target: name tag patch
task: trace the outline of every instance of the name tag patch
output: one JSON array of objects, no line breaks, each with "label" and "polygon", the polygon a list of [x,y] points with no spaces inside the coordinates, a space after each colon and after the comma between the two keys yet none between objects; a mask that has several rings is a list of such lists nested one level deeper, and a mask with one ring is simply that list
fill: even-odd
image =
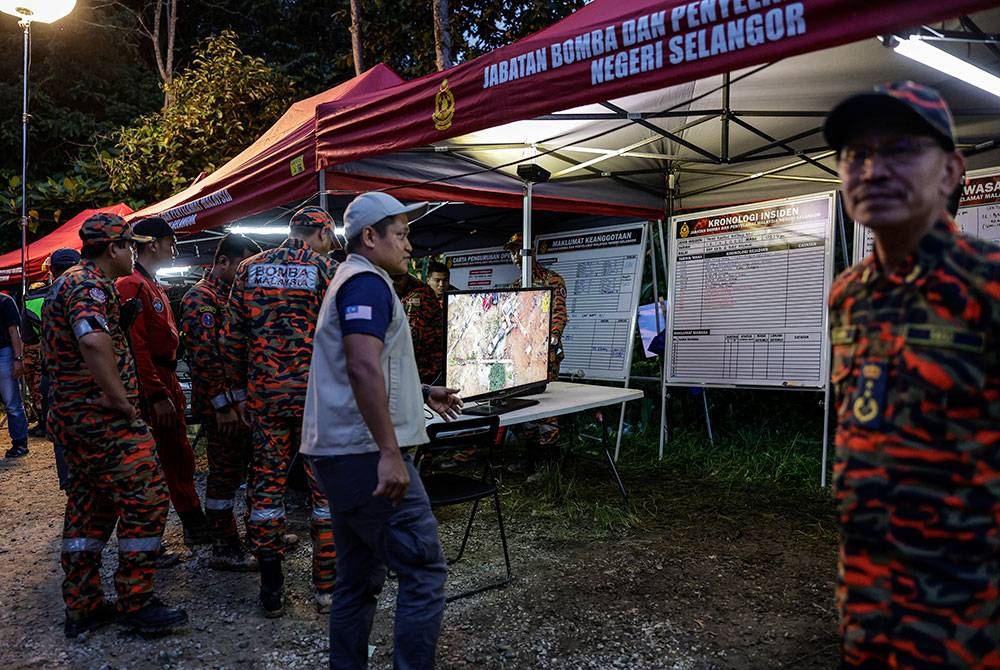
[{"label": "name tag patch", "polygon": [[354,320],[358,319],[365,320],[372,320],[372,307],[367,305],[350,305],[345,308],[345,320]]},{"label": "name tag patch", "polygon": [[300,290],[314,290],[318,281],[318,269],[312,265],[285,265],[259,264],[248,267],[247,286],[251,288],[262,288]]}]

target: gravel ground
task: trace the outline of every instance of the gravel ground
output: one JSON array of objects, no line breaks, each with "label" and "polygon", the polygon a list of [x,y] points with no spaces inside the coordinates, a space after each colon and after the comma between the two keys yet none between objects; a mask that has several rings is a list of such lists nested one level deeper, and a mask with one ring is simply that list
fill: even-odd
[{"label": "gravel ground", "polygon": [[[713,484],[683,480],[636,482],[627,477],[640,520],[621,532],[603,532],[597,522],[567,520],[549,507],[540,511],[531,504],[532,486],[508,474],[506,515],[515,578],[510,586],[448,604],[439,647],[439,668],[627,668],[631,669],[788,668],[825,669],[837,666],[837,640],[832,595],[836,548],[830,506],[776,507],[772,499],[729,491]],[[27,458],[0,461],[0,543],[4,577],[0,580],[0,668],[17,668],[323,668],[327,660],[326,620],[314,612],[308,586],[310,551],[307,541],[286,560],[289,613],[277,621],[264,618],[256,607],[257,576],[208,570],[206,548],[186,554],[181,565],[157,573],[157,589],[166,601],[186,607],[192,623],[177,635],[154,639],[125,636],[112,626],[71,641],[64,638],[58,553],[64,495],[57,489],[50,443],[33,438]],[[503,568],[489,507],[481,513],[466,558],[454,566],[449,588],[453,590],[498,575]],[[371,641],[375,648],[371,668],[390,668],[394,585],[390,582],[383,593]],[[456,548],[466,517],[456,508],[441,516],[445,550]],[[170,548],[183,552],[178,521],[172,512],[165,538]],[[289,509],[291,529],[308,538],[306,509]],[[112,540],[105,552],[105,592],[113,593],[110,580],[116,549]],[[655,492],[662,503],[667,489],[667,503],[648,513]],[[598,472],[589,482],[611,488]]]}]

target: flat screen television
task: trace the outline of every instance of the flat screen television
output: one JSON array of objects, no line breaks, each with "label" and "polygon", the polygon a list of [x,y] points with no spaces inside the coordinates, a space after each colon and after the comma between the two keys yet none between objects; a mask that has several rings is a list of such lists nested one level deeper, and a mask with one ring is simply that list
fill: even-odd
[{"label": "flat screen television", "polygon": [[445,384],[452,388],[458,388],[466,405],[463,412],[469,414],[496,414],[531,405],[538,402],[512,396],[542,393],[547,382],[551,316],[552,291],[546,288],[498,289],[450,292],[446,295]]}]

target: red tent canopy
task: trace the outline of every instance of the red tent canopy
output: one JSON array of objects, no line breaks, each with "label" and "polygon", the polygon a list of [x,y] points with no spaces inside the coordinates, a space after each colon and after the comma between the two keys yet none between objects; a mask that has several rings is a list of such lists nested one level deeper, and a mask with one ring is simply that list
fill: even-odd
[{"label": "red tent canopy", "polygon": [[315,109],[320,104],[339,104],[354,97],[373,93],[400,84],[403,80],[388,67],[381,64],[359,76],[315,96],[295,103],[269,130],[243,152],[211,174],[171,197],[137,211],[130,219],[155,215],[168,219],[174,228],[192,232],[216,227],[248,215],[281,205],[307,199],[318,191],[315,144]]},{"label": "red tent canopy", "polygon": [[910,27],[994,7],[997,0],[938,0],[929,3],[910,0],[805,0],[779,3],[768,0],[630,0],[595,0],[563,20],[516,43],[457,66],[377,93],[318,105],[316,130],[317,164],[321,168],[437,142],[490,127],[690,81]]},{"label": "red tent canopy", "polygon": [[[45,259],[54,251],[60,248],[71,248],[79,250],[82,245],[78,232],[81,225],[88,217],[96,213],[108,212],[124,216],[134,211],[127,205],[121,203],[108,207],[84,210],[44,237],[28,246],[27,271],[29,282],[44,280],[46,275],[41,266]],[[21,252],[19,248],[0,256],[0,284],[21,283]]]}]

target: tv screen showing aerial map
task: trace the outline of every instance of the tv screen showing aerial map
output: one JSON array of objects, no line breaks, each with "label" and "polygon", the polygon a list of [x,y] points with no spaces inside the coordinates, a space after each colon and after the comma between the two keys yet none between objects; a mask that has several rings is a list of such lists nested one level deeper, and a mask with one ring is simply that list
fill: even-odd
[{"label": "tv screen showing aerial map", "polygon": [[547,381],[547,374],[551,305],[551,289],[509,289],[477,292],[447,293],[446,358],[446,385],[460,389],[462,398],[473,399],[502,394],[506,390]]}]

